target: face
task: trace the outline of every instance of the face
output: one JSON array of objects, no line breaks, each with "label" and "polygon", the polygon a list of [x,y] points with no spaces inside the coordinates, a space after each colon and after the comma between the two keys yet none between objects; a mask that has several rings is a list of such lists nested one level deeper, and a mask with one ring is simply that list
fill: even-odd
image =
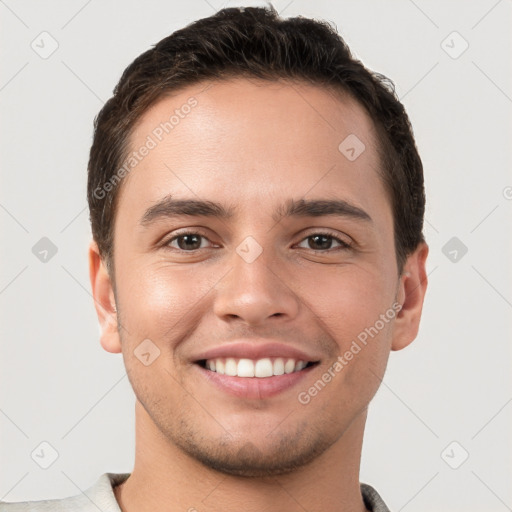
[{"label": "face", "polygon": [[[283,474],[310,462],[338,442],[354,420],[364,413],[384,374],[390,349],[400,349],[415,338],[426,279],[424,272],[426,246],[409,257],[404,275],[398,276],[390,200],[381,181],[373,122],[356,102],[311,85],[238,79],[191,87],[158,102],[144,115],[131,136],[131,151],[152,146],[124,179],[118,200],[114,236],[116,280],[114,322],[107,321],[112,289],[103,265],[90,263],[95,297],[104,305],[102,344],[109,352],[122,352],[130,382],[152,425],[174,446],[207,466],[234,475]],[[92,243],[91,260],[98,257]]]}]

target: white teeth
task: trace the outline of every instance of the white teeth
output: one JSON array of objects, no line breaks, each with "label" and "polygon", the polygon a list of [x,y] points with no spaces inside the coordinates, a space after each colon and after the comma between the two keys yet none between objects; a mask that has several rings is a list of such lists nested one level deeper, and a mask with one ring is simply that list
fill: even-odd
[{"label": "white teeth", "polygon": [[280,358],[276,358],[274,362],[273,367],[273,374],[276,375],[281,375],[285,373],[284,359]]},{"label": "white teeth", "polygon": [[229,376],[237,376],[237,364],[234,358],[227,358],[225,364],[225,374]]},{"label": "white teeth", "polygon": [[210,359],[206,361],[206,368],[214,372],[225,375],[252,378],[250,377],[262,378],[287,374],[300,371],[307,366],[307,362],[302,360],[278,358],[273,359],[269,358],[265,358],[254,360],[244,358],[240,359],[230,358],[219,358],[215,359]]},{"label": "white teeth", "polygon": [[288,359],[285,364],[284,369],[285,373],[288,374],[293,372],[295,368],[295,360],[291,359]]},{"label": "white teeth", "polygon": [[306,364],[304,361],[297,361],[294,371],[299,371],[305,368]]},{"label": "white teeth", "polygon": [[254,366],[254,375],[261,378],[264,377],[269,377],[273,375],[273,365],[271,360],[267,358],[263,359],[257,360]]},{"label": "white teeth", "polygon": [[238,363],[237,370],[237,375],[240,377],[254,377],[255,375],[255,370],[254,363],[249,359],[240,359]]},{"label": "white teeth", "polygon": [[214,361],[215,370],[214,371],[220,374],[225,374],[225,365],[223,360],[219,359],[215,360]]}]

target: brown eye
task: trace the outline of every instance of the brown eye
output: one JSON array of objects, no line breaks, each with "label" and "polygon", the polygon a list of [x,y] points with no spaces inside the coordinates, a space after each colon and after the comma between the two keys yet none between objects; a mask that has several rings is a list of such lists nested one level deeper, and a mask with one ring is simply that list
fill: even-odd
[{"label": "brown eye", "polygon": [[308,247],[304,247],[311,249],[315,251],[319,251],[326,252],[333,248],[333,242],[337,243],[339,247],[334,247],[334,249],[345,249],[350,248],[350,245],[342,240],[328,233],[315,233],[305,238],[301,243],[307,240]]},{"label": "brown eye", "polygon": [[[202,235],[198,233],[192,232],[187,232],[175,236],[168,241],[166,245],[172,248],[188,252],[204,248],[202,245],[202,240],[209,240]],[[176,241],[177,247],[170,245]]]}]

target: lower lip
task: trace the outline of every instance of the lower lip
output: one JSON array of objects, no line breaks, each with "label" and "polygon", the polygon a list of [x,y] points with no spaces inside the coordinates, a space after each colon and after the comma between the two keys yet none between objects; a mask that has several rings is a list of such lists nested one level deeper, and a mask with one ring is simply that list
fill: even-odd
[{"label": "lower lip", "polygon": [[314,369],[317,365],[310,366],[300,371],[282,375],[262,378],[252,377],[253,378],[235,377],[217,373],[206,369],[196,364],[202,375],[210,382],[227,393],[241,398],[261,400],[272,397],[289,389],[298,384],[301,380],[305,378],[310,371]]}]

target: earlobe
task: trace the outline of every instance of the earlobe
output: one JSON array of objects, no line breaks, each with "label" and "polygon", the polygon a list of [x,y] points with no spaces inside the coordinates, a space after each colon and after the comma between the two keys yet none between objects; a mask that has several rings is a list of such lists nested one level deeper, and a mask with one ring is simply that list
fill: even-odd
[{"label": "earlobe", "polygon": [[402,306],[395,319],[391,349],[396,351],[404,348],[410,344],[416,337],[418,332],[424,299],[427,287],[428,281],[426,273],[426,259],[428,255],[428,245],[422,242],[414,252],[408,257],[401,276],[397,296],[397,300]]},{"label": "earlobe", "polygon": [[105,350],[112,353],[121,353],[121,346],[119,334],[117,326],[117,308],[115,302],[115,297],[110,277],[106,268],[99,254],[99,250],[96,242],[92,240],[89,247],[89,272],[94,303],[100,326],[100,343]]}]

